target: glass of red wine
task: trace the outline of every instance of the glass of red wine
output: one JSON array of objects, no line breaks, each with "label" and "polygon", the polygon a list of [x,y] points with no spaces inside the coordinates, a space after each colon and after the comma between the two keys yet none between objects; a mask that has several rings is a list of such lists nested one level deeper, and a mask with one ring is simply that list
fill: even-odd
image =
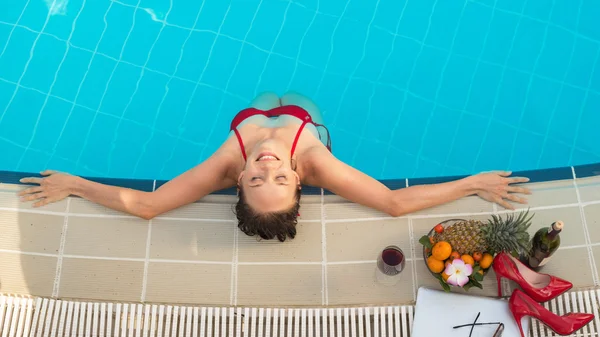
[{"label": "glass of red wine", "polygon": [[384,274],[390,276],[396,275],[400,273],[404,269],[405,265],[405,255],[399,247],[391,245],[385,248],[378,257],[377,262],[378,269]]}]

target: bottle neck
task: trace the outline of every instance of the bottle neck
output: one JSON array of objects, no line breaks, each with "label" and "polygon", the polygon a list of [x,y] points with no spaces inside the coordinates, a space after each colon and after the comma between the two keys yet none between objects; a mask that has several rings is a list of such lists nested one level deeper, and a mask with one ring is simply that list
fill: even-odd
[{"label": "bottle neck", "polygon": [[554,223],[553,223],[551,227],[549,229],[547,236],[550,240],[554,239],[562,230],[564,223],[563,225],[562,221],[558,221]]}]

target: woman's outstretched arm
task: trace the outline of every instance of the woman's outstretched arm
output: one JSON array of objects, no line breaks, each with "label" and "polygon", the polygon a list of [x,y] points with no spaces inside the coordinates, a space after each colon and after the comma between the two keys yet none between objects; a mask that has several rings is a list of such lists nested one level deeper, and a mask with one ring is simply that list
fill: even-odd
[{"label": "woman's outstretched arm", "polygon": [[38,207],[61,200],[71,195],[75,195],[106,207],[146,219],[150,219],[158,215],[198,200],[214,191],[234,186],[235,182],[228,177],[227,173],[231,165],[233,158],[226,153],[218,151],[202,163],[171,180],[153,192],[148,192],[97,183],[80,177],[53,171],[45,171],[42,178],[33,177],[29,178],[23,178],[20,182],[38,184],[24,190],[19,193],[23,201],[36,201],[33,207]]},{"label": "woman's outstretched arm", "polygon": [[527,188],[510,185],[516,183],[523,183],[529,181],[529,178],[517,177],[509,177],[511,172],[484,173],[445,183],[413,186],[396,190],[391,190],[377,180],[342,162],[325,150],[311,154],[307,180],[308,184],[324,188],[350,201],[370,207],[386,213],[392,216],[399,216],[453,201],[469,195],[477,195],[488,201],[496,203],[508,209],[514,209],[508,200],[525,204],[527,200],[513,193],[531,194]]}]

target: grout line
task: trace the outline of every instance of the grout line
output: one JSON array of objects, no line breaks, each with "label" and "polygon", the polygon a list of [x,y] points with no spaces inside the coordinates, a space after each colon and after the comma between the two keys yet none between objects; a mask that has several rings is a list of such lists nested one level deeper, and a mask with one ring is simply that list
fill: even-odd
[{"label": "grout line", "polygon": [[596,200],[598,201],[593,201],[583,202],[581,203],[582,207],[586,207],[587,206],[600,204],[600,200]]},{"label": "grout line", "polygon": [[590,244],[582,244],[578,245],[562,246],[559,247],[558,250],[562,250],[577,249],[586,248],[591,247],[600,246],[600,243],[594,243]]},{"label": "grout line", "polygon": [[355,261],[340,261],[328,262],[327,265],[339,265],[358,264],[369,264],[373,263],[373,264],[377,263],[377,260],[357,260]]},{"label": "grout line", "polygon": [[[68,214],[64,218],[61,236],[57,260],[56,270],[53,289],[52,298],[57,298],[59,290],[60,284],[60,280],[62,273],[62,264],[66,242],[66,238],[68,227]],[[68,196],[66,204],[66,212],[68,213],[69,211],[71,198]]]},{"label": "grout line", "polygon": [[[63,211],[47,211],[35,209],[25,209],[9,207],[0,207],[0,211],[6,211],[27,213],[44,215],[65,216],[79,217],[100,218],[129,219],[142,219],[136,216],[115,214],[89,213],[70,213]],[[233,220],[221,219],[198,218],[176,217],[170,217],[161,216],[153,218],[157,220],[180,221],[198,221],[222,223],[230,222]],[[307,220],[303,220],[306,222],[311,222],[313,221]]]},{"label": "grout line", "polygon": [[[359,264],[376,264],[378,260],[356,260],[352,261],[340,261],[328,262],[327,265],[340,265]],[[417,260],[424,260],[421,258],[405,258],[405,261],[409,262]]]},{"label": "grout line", "polygon": [[[409,231],[410,247],[411,261],[415,261],[416,255],[416,249],[414,241],[414,231],[413,226],[412,219],[409,218],[408,221]],[[417,298],[418,280],[418,279],[416,263],[412,262],[414,263],[411,263],[412,272],[413,288],[412,286],[413,292],[413,298],[416,302]]]},{"label": "grout line", "polygon": [[231,279],[230,300],[230,304],[237,307],[238,283],[238,270],[239,248],[239,239],[238,235],[239,235],[235,222],[233,226],[234,230],[233,236],[234,235],[233,253],[231,269]]},{"label": "grout line", "polygon": [[[230,265],[231,263],[232,262],[226,261],[218,261],[196,260],[188,260],[166,259],[154,259],[150,258],[148,262],[157,263],[171,263],[192,264],[200,264],[221,265]],[[131,259],[134,260],[136,259]],[[140,260],[142,259],[137,259]]]},{"label": "grout line", "polygon": [[58,254],[41,253],[31,252],[27,252],[16,250],[4,249],[0,249],[0,253],[13,254],[19,255],[36,256],[40,256],[58,258]]},{"label": "grout line", "polygon": [[329,300],[328,299],[327,264],[327,258],[326,235],[326,217],[324,204],[324,189],[321,189],[321,217],[322,251],[322,305],[328,305]]},{"label": "grout line", "polygon": [[[527,208],[524,207],[513,210],[503,210],[495,212],[493,211],[471,212],[457,213],[443,213],[435,214],[435,213],[415,215],[407,215],[399,217],[392,217],[388,216],[378,217],[355,218],[326,220],[327,223],[351,223],[355,222],[378,221],[401,219],[424,219],[437,218],[458,217],[462,217],[497,214],[507,214],[516,212],[525,211],[528,209],[531,211],[536,211],[558,209],[573,207],[578,207],[580,203],[572,203],[568,204],[542,206]],[[584,203],[583,205],[600,204],[600,201],[593,201],[595,202]]]},{"label": "grout line", "polygon": [[[408,219],[406,218],[419,219],[466,216],[473,216],[494,214],[494,211],[485,211],[481,212],[445,213],[435,214],[435,213],[416,215],[406,215],[399,217],[392,217],[388,216],[359,218],[339,219],[324,220],[327,223],[353,222],[374,221],[381,221],[399,219]],[[69,213],[62,211],[47,211],[36,209],[25,209],[10,207],[0,207],[0,211],[5,211],[47,215],[80,217],[101,218],[130,219],[139,219],[138,217],[126,215],[112,214],[73,213]],[[531,211],[548,210],[582,206],[583,207],[600,204],[600,200],[586,202],[555,205],[542,206],[532,207],[528,209]],[[157,220],[180,221],[197,221],[222,223],[231,222],[231,220],[223,219],[194,218],[176,217],[168,217],[160,216],[153,218]],[[502,214],[524,211],[529,208],[522,207],[514,210],[501,210],[495,213]],[[299,220],[299,223],[315,223],[323,221],[321,220]]]},{"label": "grout line", "polygon": [[129,258],[113,257],[109,257],[91,256],[79,255],[63,254],[64,259],[65,258],[81,259],[100,260],[120,261],[141,262],[145,262],[145,258]]},{"label": "grout line", "polygon": [[144,265],[142,285],[141,298],[141,303],[145,303],[145,300],[147,288],[147,283],[149,263],[149,258],[151,245],[152,225],[152,220],[148,220],[148,224],[147,239],[145,251]]},{"label": "grout line", "polygon": [[597,269],[597,265],[594,256],[591,244],[592,243],[586,219],[584,207],[581,201],[581,197],[578,185],[577,180],[575,169],[572,165],[571,167],[573,178],[573,182],[576,193],[579,206],[580,214],[582,220],[582,224],[584,231],[584,235],[586,240],[588,253],[589,257],[591,271],[593,279],[595,286],[599,286],[600,282]]},{"label": "grout line", "polygon": [[[145,255],[144,267],[143,274],[142,286],[141,297],[141,303],[145,303],[145,299],[147,290],[147,282],[149,263],[150,250],[151,246],[152,224],[152,219],[148,220],[147,242],[146,240]],[[156,189],[156,180],[153,180],[153,184],[152,189],[153,193]]]},{"label": "grout line", "polygon": [[321,262],[312,262],[308,261],[304,262],[280,261],[260,262],[253,262],[247,261],[249,262],[239,262],[236,264],[241,265],[257,265],[261,266],[270,265],[323,265],[323,263]]},{"label": "grout line", "polygon": [[[503,277],[500,281],[500,288],[502,292],[502,296],[504,294],[510,293],[510,284],[508,279],[504,278]],[[496,203],[492,203],[493,214],[496,215],[498,215],[498,204]]]}]

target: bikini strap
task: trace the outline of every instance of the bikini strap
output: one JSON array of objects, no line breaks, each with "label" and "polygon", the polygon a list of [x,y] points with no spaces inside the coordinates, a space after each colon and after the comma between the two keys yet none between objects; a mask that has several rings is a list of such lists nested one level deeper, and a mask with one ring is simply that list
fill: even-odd
[{"label": "bikini strap", "polygon": [[293,157],[297,143],[302,132],[305,126],[310,119],[305,119],[298,130],[292,145],[291,154],[290,158],[291,157]]},{"label": "bikini strap", "polygon": [[238,128],[233,128],[234,131],[238,141],[242,155],[245,161],[247,160],[245,152],[245,148],[240,134],[237,129]]}]

